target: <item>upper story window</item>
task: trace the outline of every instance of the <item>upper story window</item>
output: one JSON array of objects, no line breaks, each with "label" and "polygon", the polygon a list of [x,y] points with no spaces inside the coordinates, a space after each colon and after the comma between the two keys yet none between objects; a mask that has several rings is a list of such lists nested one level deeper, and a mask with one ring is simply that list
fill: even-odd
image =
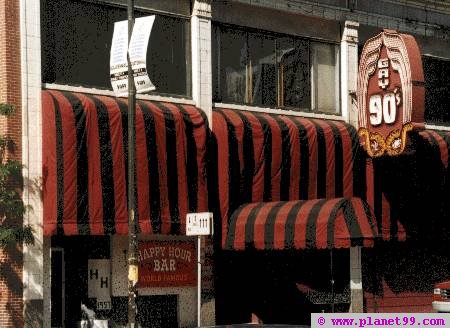
[{"label": "upper story window", "polygon": [[[94,2],[75,0],[41,0],[42,73],[42,82],[105,89],[111,89],[109,68],[110,50],[114,26],[114,22],[127,19],[126,6],[106,4],[99,1]],[[190,38],[190,27],[189,20],[178,15],[177,17],[157,14],[155,20],[150,38],[147,56],[147,67],[150,78],[157,89],[152,93],[172,95],[191,96]],[[141,8],[135,11],[136,17],[150,15],[152,11],[147,11]]]},{"label": "upper story window", "polygon": [[425,84],[425,122],[438,125],[450,125],[450,59],[445,59],[428,56],[422,56]]},{"label": "upper story window", "polygon": [[213,44],[213,79],[214,101],[219,102],[245,104],[264,107],[278,107],[293,110],[311,111],[323,113],[336,114],[340,112],[339,97],[339,48],[336,44],[315,41],[303,38],[278,34],[257,30],[246,30],[229,26],[216,24],[213,28],[215,44]]}]

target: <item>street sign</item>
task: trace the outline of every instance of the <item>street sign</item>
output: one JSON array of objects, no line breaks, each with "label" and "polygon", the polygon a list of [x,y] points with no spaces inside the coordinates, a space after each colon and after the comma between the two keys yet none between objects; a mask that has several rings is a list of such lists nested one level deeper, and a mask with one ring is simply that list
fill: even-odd
[{"label": "street sign", "polygon": [[186,217],[186,236],[194,236],[209,235],[213,234],[213,212],[201,212],[199,213],[188,213]]}]

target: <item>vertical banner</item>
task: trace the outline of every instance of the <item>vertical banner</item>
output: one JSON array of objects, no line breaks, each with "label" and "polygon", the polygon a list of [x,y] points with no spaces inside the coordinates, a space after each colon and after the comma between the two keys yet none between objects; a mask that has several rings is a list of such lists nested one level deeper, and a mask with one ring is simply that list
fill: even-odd
[{"label": "vertical banner", "polygon": [[117,97],[126,97],[128,93],[128,64],[127,60],[128,42],[128,21],[123,21],[115,22],[110,55],[110,75],[112,87],[114,92]]},{"label": "vertical banner", "polygon": [[155,86],[151,82],[147,72],[146,61],[148,44],[150,35],[155,18],[153,14],[152,16],[141,17],[136,19],[135,22],[129,46],[129,54],[134,76],[134,81],[137,93],[142,93],[155,90]]}]

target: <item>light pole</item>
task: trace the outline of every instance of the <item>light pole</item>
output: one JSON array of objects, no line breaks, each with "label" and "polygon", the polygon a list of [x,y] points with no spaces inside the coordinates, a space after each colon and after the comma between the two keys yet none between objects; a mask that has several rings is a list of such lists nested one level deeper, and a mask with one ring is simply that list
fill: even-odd
[{"label": "light pole", "polygon": [[[138,279],[137,244],[137,238],[135,208],[135,196],[134,192],[135,178],[135,111],[136,93],[133,74],[129,54],[128,55],[128,187],[128,239],[129,243],[128,258],[128,328],[135,328],[136,324],[137,305],[136,304],[136,286]],[[128,0],[128,42],[130,42],[134,23],[134,0]]]}]

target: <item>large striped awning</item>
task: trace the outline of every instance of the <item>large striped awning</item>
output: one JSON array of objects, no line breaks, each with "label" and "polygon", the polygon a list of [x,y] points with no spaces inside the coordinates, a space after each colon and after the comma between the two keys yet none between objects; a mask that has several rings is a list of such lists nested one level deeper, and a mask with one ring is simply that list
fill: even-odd
[{"label": "large striped awning", "polygon": [[247,248],[252,248],[262,250],[273,250],[316,248],[320,249],[331,248],[348,248],[352,246],[373,246],[374,240],[378,234],[374,216],[366,202],[358,198],[351,198],[319,199],[305,201],[265,202],[245,204],[239,207],[231,216],[226,235],[225,249],[232,250],[243,250]]},{"label": "large striped awning", "polygon": [[450,131],[425,130],[420,132],[420,135],[428,140],[432,147],[434,151],[438,154],[445,169],[447,170],[449,165],[450,159]]},{"label": "large striped awning", "polygon": [[[360,196],[365,194],[364,153],[360,147],[356,130],[351,125],[338,121],[317,119],[215,108],[212,117],[212,127],[216,150],[214,157],[216,164],[217,196],[210,193],[210,197],[216,197],[218,206],[215,210],[222,219],[222,231],[226,231],[228,218],[239,206],[246,203],[300,200]],[[222,247],[225,241],[222,234]]]},{"label": "large striped awning", "polygon": [[[99,235],[126,234],[128,230],[127,191],[127,100],[112,97],[54,91],[42,91],[43,127],[43,185],[44,235],[62,234],[69,235],[84,234]],[[207,211],[206,164],[206,145],[208,134],[208,126],[203,112],[193,106],[151,101],[137,101],[136,118],[136,177],[135,194],[137,202],[136,211],[141,233],[169,234],[185,234],[185,217],[187,212]]]}]

